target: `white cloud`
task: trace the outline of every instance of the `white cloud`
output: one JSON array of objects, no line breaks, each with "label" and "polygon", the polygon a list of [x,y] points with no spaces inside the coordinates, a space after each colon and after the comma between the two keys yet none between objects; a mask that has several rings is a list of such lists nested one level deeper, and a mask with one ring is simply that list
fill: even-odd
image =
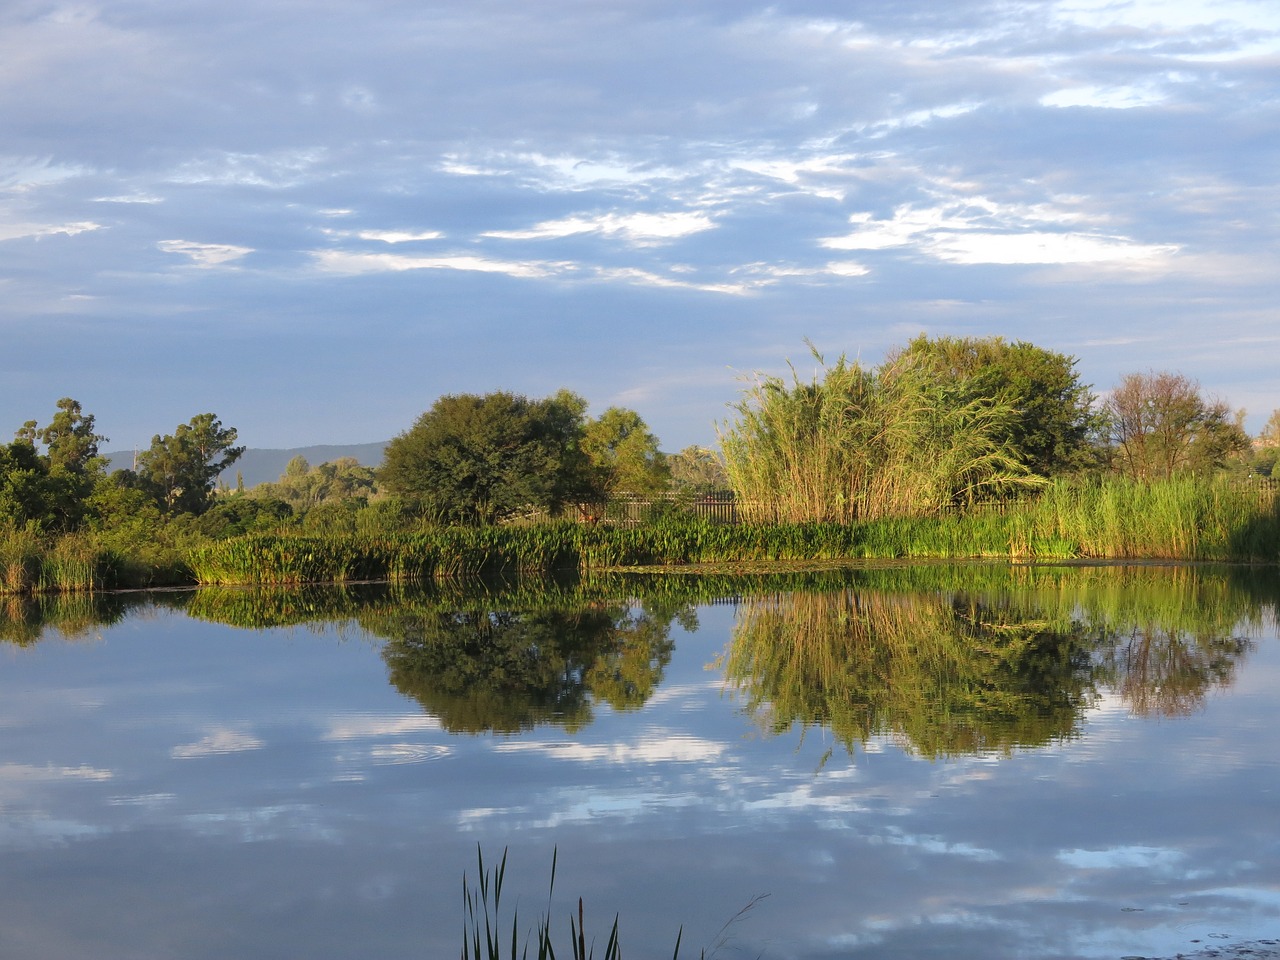
[{"label": "white cloud", "polygon": [[379,241],[392,244],[440,239],[445,235],[439,231],[422,231],[418,232],[365,230],[355,234],[361,239]]},{"label": "white cloud", "polygon": [[1180,250],[1177,244],[1143,244],[1126,237],[1097,230],[1044,229],[1086,224],[1103,218],[1082,213],[1079,198],[1065,197],[1043,204],[1001,204],[978,195],[924,207],[904,205],[895,210],[892,218],[876,220],[868,213],[857,213],[849,218],[855,229],[846,235],[822,239],[821,245],[836,250],[880,250],[907,246],[928,257],[956,264],[1008,264],[1159,263]]},{"label": "white cloud", "polygon": [[226,244],[212,244],[178,240],[165,240],[157,242],[157,247],[165,252],[188,256],[198,267],[213,267],[239,259],[253,252],[252,248]]},{"label": "white cloud", "polygon": [[762,285],[758,282],[748,283],[729,283],[699,282],[669,277],[638,268],[597,268],[593,275],[603,280],[618,281],[638,285],[668,288],[680,288],[739,296],[753,293]]},{"label": "white cloud", "polygon": [[1062,234],[1035,232],[1008,234],[972,232],[941,234],[930,237],[921,247],[929,254],[943,261],[961,264],[1066,264],[1084,263],[1157,262],[1178,252],[1177,245],[1139,244],[1125,238],[1068,233]]},{"label": "white cloud", "polygon": [[314,252],[313,256],[323,272],[351,276],[357,275],[418,270],[451,270],[505,275],[528,279],[554,277],[571,268],[571,264],[536,261],[506,261],[465,254],[438,256],[415,256],[395,254],[373,254],[336,250]]},{"label": "white cloud", "polygon": [[223,152],[185,162],[176,169],[169,178],[171,182],[179,184],[222,186],[254,186],[272,188],[286,188],[300,185],[308,179],[312,171],[324,158],[327,152],[323,149],[303,149],[259,153]]},{"label": "white cloud", "polygon": [[50,224],[24,223],[18,222],[0,223],[0,241],[28,238],[40,238],[61,235],[70,237],[83,233],[103,229],[102,225],[91,221],[70,222],[72,223]]},{"label": "white cloud", "polygon": [[1111,109],[1130,109],[1158,104],[1167,98],[1167,94],[1149,84],[1105,87],[1101,86],[1086,86],[1063,89],[1042,97],[1039,102],[1046,107],[1091,107]]},{"label": "white cloud", "polygon": [[484,237],[515,240],[538,239],[554,239],[583,234],[597,234],[608,237],[619,237],[637,245],[649,245],[677,239],[714,228],[715,222],[706,214],[693,212],[660,213],[606,214],[594,216],[582,216],[546,221],[524,230],[485,232]]}]

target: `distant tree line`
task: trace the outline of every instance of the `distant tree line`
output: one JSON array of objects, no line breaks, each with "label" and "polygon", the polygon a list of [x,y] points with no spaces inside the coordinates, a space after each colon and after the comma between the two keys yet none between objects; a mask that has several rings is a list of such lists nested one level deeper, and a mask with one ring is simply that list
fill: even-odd
[{"label": "distant tree line", "polygon": [[919,336],[871,367],[841,358],[829,365],[815,352],[819,370],[812,378],[760,376],[742,393],[730,422],[720,425],[720,450],[694,446],[666,455],[639,412],[616,406],[590,417],[586,400],[566,389],[537,400],[509,392],[444,395],[387,446],[384,463],[376,469],[348,458],[316,465],[296,457],[277,481],[248,489],[220,487],[218,479],[243,454],[236,431],[210,413],[198,414],[136,455],[132,468],[108,472],[94,417],[72,398],[62,398],[47,425],[28,420],[0,450],[0,535],[57,536],[88,532],[123,550],[142,554],[202,537],[222,537],[289,526],[318,531],[396,530],[419,524],[485,525],[538,516],[599,517],[608,502],[624,494],[693,496],[731,487],[754,520],[851,520],[931,512],[1026,492],[1059,478],[1117,475],[1144,482],[1225,472],[1270,476],[1280,453],[1280,409],[1255,439],[1244,433],[1243,416],[1181,374],[1155,371],[1129,374],[1101,401],[1079,377],[1075,358],[1018,340]]}]

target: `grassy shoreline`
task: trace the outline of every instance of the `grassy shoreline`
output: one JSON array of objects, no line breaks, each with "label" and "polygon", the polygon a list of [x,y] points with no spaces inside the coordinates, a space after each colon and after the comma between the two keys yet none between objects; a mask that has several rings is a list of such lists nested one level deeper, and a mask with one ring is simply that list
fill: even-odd
[{"label": "grassy shoreline", "polygon": [[1120,481],[1053,485],[1036,498],[1003,506],[925,517],[897,517],[850,523],[720,524],[676,516],[637,526],[587,526],[567,521],[524,526],[446,527],[372,535],[307,534],[289,530],[217,540],[188,538],[158,550],[154,540],[123,545],[102,534],[78,533],[48,541],[23,531],[0,536],[0,594],[90,591],[186,584],[215,585],[278,585],[372,581],[409,582],[565,571],[762,569],[791,564],[841,565],[852,561],[1151,561],[1280,564],[1280,498],[1226,484],[1187,479],[1149,485]]}]

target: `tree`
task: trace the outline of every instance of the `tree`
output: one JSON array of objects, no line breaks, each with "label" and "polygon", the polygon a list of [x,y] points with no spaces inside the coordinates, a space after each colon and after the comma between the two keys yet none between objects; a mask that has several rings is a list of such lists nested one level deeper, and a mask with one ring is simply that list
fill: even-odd
[{"label": "tree", "polygon": [[98,456],[98,443],[107,439],[94,432],[94,416],[84,414],[79,401],[64,397],[57,402],[58,410],[47,427],[40,428],[35,420],[26,422],[16,433],[14,443],[0,449],[0,520],[16,526],[31,524],[45,530],[70,532],[83,522],[87,510],[86,503],[104,473],[105,460]]},{"label": "tree", "polygon": [[567,504],[592,500],[599,495],[589,463],[580,446],[586,402],[565,390],[550,398],[535,400],[505,392],[443,396],[417,420],[411,429],[390,441],[378,479],[389,491],[417,498],[430,516],[440,521],[467,524],[495,523],[529,509],[544,509],[556,514]]},{"label": "tree", "polygon": [[607,494],[628,493],[653,493],[666,489],[671,479],[666,457],[658,450],[658,442],[638,413],[625,408],[611,407],[603,412],[599,418],[586,421],[580,446],[598,474],[600,485]]},{"label": "tree", "polygon": [[1167,479],[1184,472],[1211,472],[1222,468],[1232,456],[1238,455],[1249,449],[1249,440],[1242,427],[1242,414],[1233,414],[1224,402],[1204,399],[1197,383],[1180,374],[1151,372],[1128,374],[1112,392],[1104,407],[1116,467],[1121,473],[1139,480]]},{"label": "tree", "polygon": [[677,489],[698,493],[726,490],[729,485],[728,477],[724,462],[717,452],[709,448],[691,444],[678,453],[667,458],[673,484]]},{"label": "tree", "polygon": [[1250,466],[1252,471],[1258,474],[1271,477],[1276,475],[1275,466],[1280,457],[1280,409],[1276,409],[1271,415],[1255,442]]},{"label": "tree", "polygon": [[891,363],[902,358],[921,366],[937,378],[952,382],[957,400],[998,399],[1011,405],[1014,411],[997,440],[1008,443],[1008,450],[1034,474],[1047,477],[1084,467],[1091,461],[1091,439],[1101,425],[1093,410],[1094,396],[1075,370],[1076,358],[1021,341],[1007,342],[1002,337],[930,339],[922,334],[889,359]]},{"label": "tree", "polygon": [[1265,448],[1280,448],[1280,409],[1275,409],[1257,438],[1258,446]]},{"label": "tree", "polygon": [[225,428],[213,413],[204,413],[193,417],[188,424],[178,426],[173,435],[154,436],[149,450],[138,455],[138,479],[144,489],[148,490],[167,511],[201,514],[212,504],[212,494],[218,475],[242,456],[244,448],[233,446],[238,434],[234,428]]}]

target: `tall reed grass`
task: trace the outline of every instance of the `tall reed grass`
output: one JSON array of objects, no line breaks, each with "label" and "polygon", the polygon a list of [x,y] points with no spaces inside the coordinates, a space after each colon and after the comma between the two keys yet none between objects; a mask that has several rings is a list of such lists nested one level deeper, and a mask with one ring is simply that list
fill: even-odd
[{"label": "tall reed grass", "polygon": [[[463,875],[464,919],[461,960],[529,960],[531,945],[537,960],[555,960],[557,953],[551,929],[550,902],[554,891],[558,853],[553,853],[547,909],[536,922],[531,932],[521,933],[518,908],[512,912],[510,932],[502,915],[502,900],[507,861],[507,849],[496,868],[486,868],[482,851],[477,847],[477,878],[474,885]],[[569,919],[568,956],[575,960],[594,960],[596,944],[595,939],[588,940],[585,929],[585,911],[583,898],[578,898],[576,919],[571,913]],[[602,960],[621,960],[621,946],[619,936],[619,917],[616,913],[602,953]],[[678,960],[683,932],[682,928],[677,934],[672,960]]]},{"label": "tall reed grass", "polygon": [[742,503],[742,515],[749,521],[771,523],[825,521],[843,523],[887,517],[929,515],[990,495],[1040,484],[997,439],[1016,410],[1000,398],[963,400],[951,384],[932,375],[907,353],[877,369],[865,368],[842,357],[829,367],[815,351],[814,357],[822,367],[822,376],[803,383],[793,368],[791,384],[779,377],[758,376],[735,406],[737,420],[719,432],[732,487]]}]

